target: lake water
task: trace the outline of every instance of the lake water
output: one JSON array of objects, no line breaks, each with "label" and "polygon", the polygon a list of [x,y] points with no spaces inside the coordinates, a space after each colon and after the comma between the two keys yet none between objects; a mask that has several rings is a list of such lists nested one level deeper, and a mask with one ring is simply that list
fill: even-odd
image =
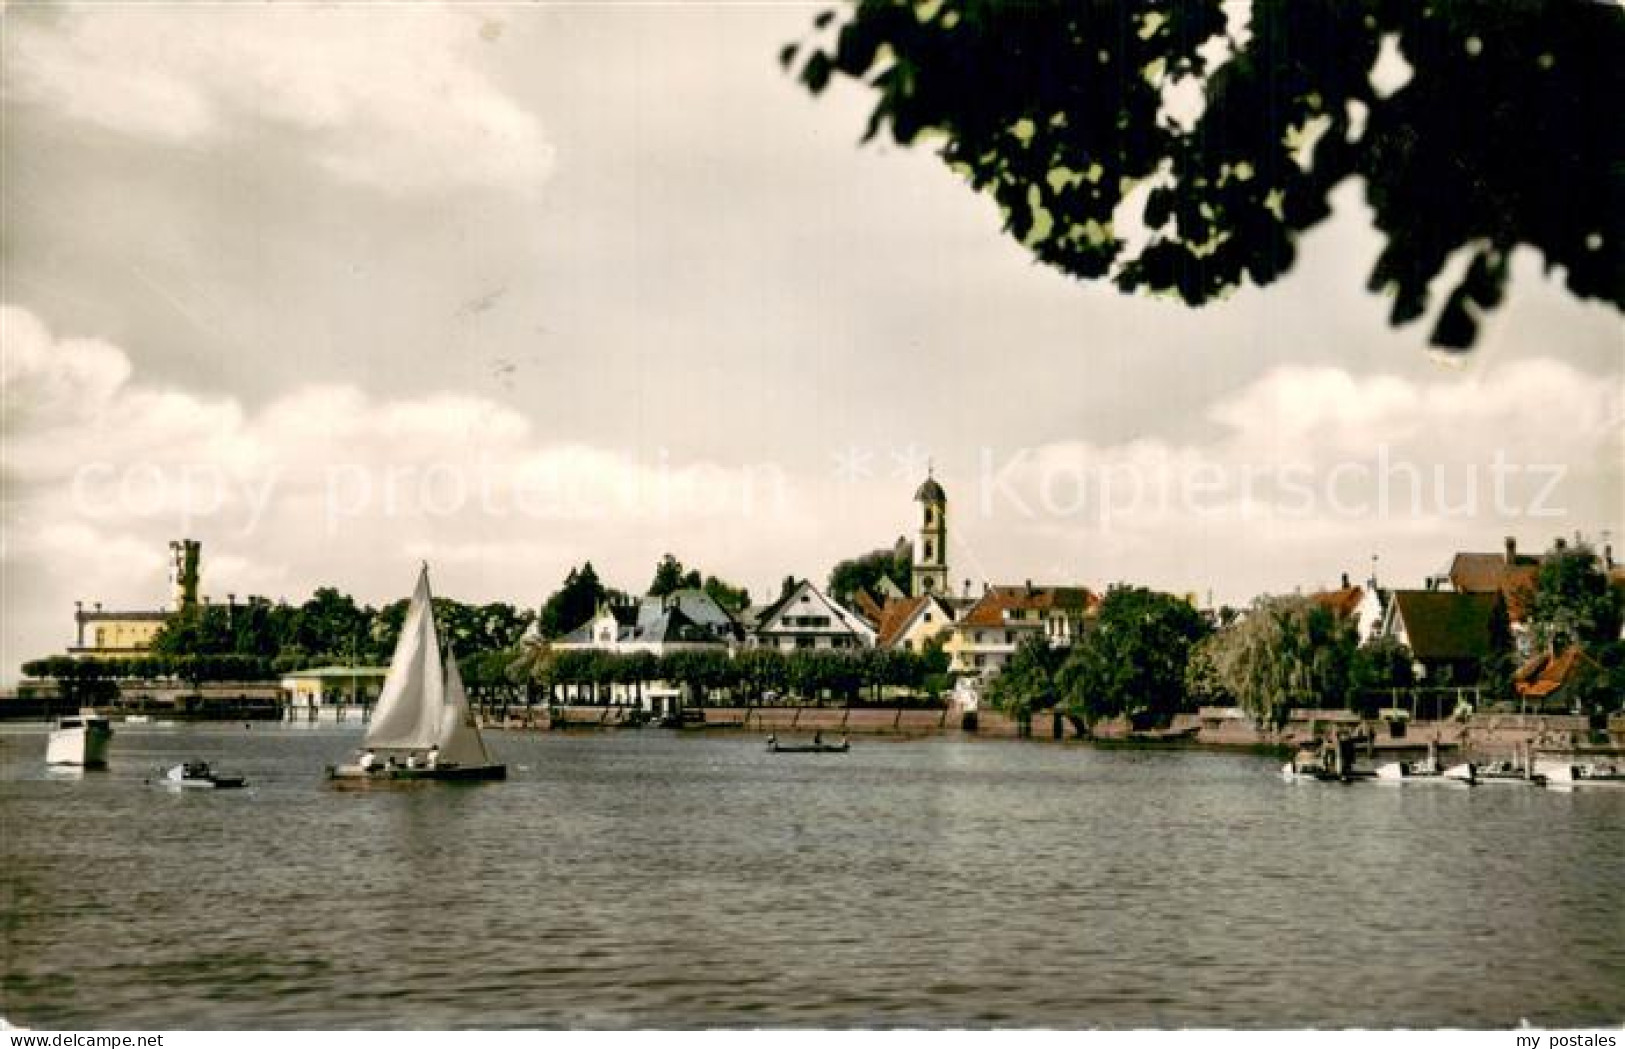
[{"label": "lake water", "polygon": [[[857,738],[849,755],[768,755],[756,736],[633,731],[608,735],[489,734],[491,750],[511,765],[508,783],[338,791],[322,781],[323,766],[347,753],[356,731],[255,726],[120,726],[109,771],[69,777],[45,771],[43,728],[0,728],[0,1014],[14,1023],[64,1028],[407,1027],[1200,1027],[1617,1025],[1625,1020],[1625,791],[1555,792],[1525,787],[1283,784],[1274,759],[1218,753],[1132,751],[947,737],[904,742]],[[142,783],[155,767],[191,757],[249,775],[248,791],[179,793]]]}]

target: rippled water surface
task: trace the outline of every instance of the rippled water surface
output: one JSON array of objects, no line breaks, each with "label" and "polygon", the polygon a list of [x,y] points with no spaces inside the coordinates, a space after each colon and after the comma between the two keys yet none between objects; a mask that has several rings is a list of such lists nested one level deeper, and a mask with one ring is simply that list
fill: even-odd
[{"label": "rippled water surface", "polygon": [[[0,1013],[14,1023],[75,1028],[708,1026],[1203,1027],[1593,1025],[1625,1022],[1625,790],[1559,793],[1530,788],[1283,784],[1269,758],[1190,752],[1138,752],[948,738],[903,742],[857,739],[849,755],[767,755],[756,737],[659,732],[488,737],[513,778],[502,784],[335,791],[321,775],[354,741],[354,730],[121,726],[108,772],[66,776],[45,772],[43,729],[0,728]],[[200,757],[250,776],[248,791],[177,793],[142,783],[156,765]]]}]

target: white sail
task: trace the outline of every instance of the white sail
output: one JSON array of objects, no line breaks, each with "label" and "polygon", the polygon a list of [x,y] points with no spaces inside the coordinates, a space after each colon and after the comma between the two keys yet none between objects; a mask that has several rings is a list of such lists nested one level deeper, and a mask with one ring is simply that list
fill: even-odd
[{"label": "white sail", "polygon": [[426,750],[439,741],[445,704],[445,680],[435,626],[426,564],[421,572],[408,609],[385,683],[365,737],[365,747],[374,750]]},{"label": "white sail", "polygon": [[448,648],[447,659],[445,701],[441,722],[439,762],[465,767],[490,765],[491,760],[473,718],[455,656]]}]

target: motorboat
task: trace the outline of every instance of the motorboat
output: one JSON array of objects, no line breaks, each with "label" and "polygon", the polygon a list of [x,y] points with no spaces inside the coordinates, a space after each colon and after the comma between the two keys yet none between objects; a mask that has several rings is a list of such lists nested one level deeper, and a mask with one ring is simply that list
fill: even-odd
[{"label": "motorboat", "polygon": [[444,657],[436,628],[427,565],[422,567],[386,678],[361,746],[349,763],[328,767],[329,779],[362,782],[410,780],[468,781],[505,780],[507,766],[492,761],[474,719],[454,654],[447,648]]},{"label": "motorboat", "polygon": [[850,750],[850,744],[844,736],[839,744],[824,743],[817,734],[810,743],[800,744],[790,744],[780,743],[775,736],[770,735],[767,740],[767,750],[772,753],[844,753]]},{"label": "motorboat", "polygon": [[1445,768],[1441,774],[1442,778],[1472,785],[1478,781],[1478,768],[1476,764],[1471,762],[1465,762]]},{"label": "motorboat", "polygon": [[1472,763],[1464,763],[1446,768],[1439,759],[1439,749],[1437,743],[1429,743],[1427,757],[1417,761],[1399,761],[1386,763],[1377,767],[1374,777],[1380,781],[1402,782],[1464,783],[1470,785],[1476,781],[1476,772]]},{"label": "motorboat", "polygon": [[1472,783],[1474,779],[1471,764],[1454,766],[1449,769],[1441,768],[1436,761],[1423,760],[1415,762],[1403,761],[1391,762],[1378,766],[1375,771],[1375,779],[1387,782],[1434,782],[1438,783],[1459,782]]},{"label": "motorboat", "polygon": [[1548,785],[1566,787],[1585,785],[1605,786],[1625,786],[1625,769],[1614,763],[1590,762],[1586,763],[1550,763],[1542,766]]},{"label": "motorboat", "polygon": [[61,717],[49,733],[46,760],[48,765],[77,766],[88,768],[101,768],[106,766],[108,748],[114,733],[109,719],[82,711],[79,715]]},{"label": "motorboat", "polygon": [[1281,778],[1287,782],[1309,781],[1335,781],[1341,778],[1324,763],[1319,749],[1306,747],[1297,751],[1290,760],[1281,767]]},{"label": "motorboat", "polygon": [[1546,776],[1511,761],[1504,759],[1476,766],[1476,782],[1480,784],[1529,784],[1538,785],[1546,782]]},{"label": "motorboat", "polygon": [[167,769],[158,782],[166,786],[188,789],[233,789],[245,787],[246,782],[244,776],[219,773],[212,769],[207,762],[198,761],[179,764]]}]

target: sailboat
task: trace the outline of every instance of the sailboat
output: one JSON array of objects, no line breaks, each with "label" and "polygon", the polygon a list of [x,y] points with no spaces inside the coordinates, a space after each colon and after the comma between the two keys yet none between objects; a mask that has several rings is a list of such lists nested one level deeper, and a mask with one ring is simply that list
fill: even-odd
[{"label": "sailboat", "polygon": [[492,761],[475,723],[454,655],[448,649],[443,660],[435,623],[426,563],[420,572],[383,688],[362,744],[350,763],[329,767],[329,778],[343,780],[505,780],[506,766]]}]

